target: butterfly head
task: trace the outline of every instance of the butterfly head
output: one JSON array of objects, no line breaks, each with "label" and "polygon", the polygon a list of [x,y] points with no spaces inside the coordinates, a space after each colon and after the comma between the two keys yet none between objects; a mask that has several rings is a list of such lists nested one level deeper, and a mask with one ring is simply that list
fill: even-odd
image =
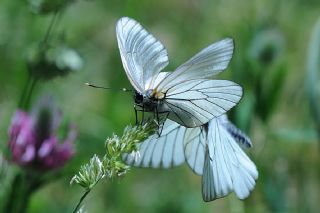
[{"label": "butterfly head", "polygon": [[134,102],[139,105],[140,104],[144,103],[143,102],[143,98],[144,99],[143,95],[138,92],[135,92],[134,98]]},{"label": "butterfly head", "polygon": [[162,100],[163,99],[165,98],[165,94],[163,93],[158,92],[152,89],[149,89],[143,94],[136,92],[134,98],[135,104],[144,108],[144,110],[149,111],[153,111]]}]

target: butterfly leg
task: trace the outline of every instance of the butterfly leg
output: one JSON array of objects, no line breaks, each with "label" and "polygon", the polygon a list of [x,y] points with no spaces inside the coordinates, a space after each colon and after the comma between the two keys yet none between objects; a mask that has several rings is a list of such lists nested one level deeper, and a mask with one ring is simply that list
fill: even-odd
[{"label": "butterfly leg", "polygon": [[[158,129],[157,133],[160,138],[160,136],[161,135],[164,125],[164,124],[169,114],[169,112],[159,112],[157,108],[155,110],[155,117],[154,121],[155,121],[158,127]],[[160,115],[162,114],[166,114],[163,116],[162,115],[160,119]]]},{"label": "butterfly leg", "polygon": [[145,124],[144,123],[144,113],[145,111],[144,106],[143,104],[142,108],[141,112],[142,110],[142,114],[141,125]]},{"label": "butterfly leg", "polygon": [[155,109],[154,118],[158,126],[160,125],[159,114],[157,106]]},{"label": "butterfly leg", "polygon": [[135,125],[138,125],[139,121],[138,123],[138,110],[136,109],[136,105],[134,105],[135,117]]},{"label": "butterfly leg", "polygon": [[160,130],[159,135],[160,136],[162,132],[164,125],[165,122],[168,117],[170,112],[164,112],[165,115],[163,121],[158,121],[161,122],[161,127],[158,129]]},{"label": "butterfly leg", "polygon": [[159,108],[155,107],[154,116],[154,121],[158,127],[158,129],[157,133],[159,137],[160,137],[162,130],[160,122],[158,109]]}]

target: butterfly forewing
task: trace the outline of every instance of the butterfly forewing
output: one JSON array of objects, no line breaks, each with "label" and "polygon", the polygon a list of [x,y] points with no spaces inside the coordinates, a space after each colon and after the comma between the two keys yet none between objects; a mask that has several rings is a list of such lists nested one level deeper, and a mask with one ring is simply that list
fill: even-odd
[{"label": "butterfly forewing", "polygon": [[180,66],[166,78],[158,85],[156,87],[160,90],[166,90],[175,85],[188,80],[198,79],[211,78],[215,75],[226,69],[232,57],[233,53],[234,46],[232,38],[227,38],[212,44],[202,50],[186,62]]},{"label": "butterfly forewing", "polygon": [[225,113],[238,103],[242,96],[242,88],[235,83],[225,80],[191,80],[173,86],[166,91],[166,98],[164,101],[164,107],[170,112],[168,118],[186,127],[195,127],[203,125],[212,119]]},{"label": "butterfly forewing", "polygon": [[159,73],[168,63],[168,59],[167,52],[163,45],[155,38],[144,29],[139,23],[132,19],[125,17],[119,20],[116,27],[116,31],[119,49],[123,65],[127,75],[131,83],[138,92],[142,93],[149,88],[146,87],[150,86]]}]

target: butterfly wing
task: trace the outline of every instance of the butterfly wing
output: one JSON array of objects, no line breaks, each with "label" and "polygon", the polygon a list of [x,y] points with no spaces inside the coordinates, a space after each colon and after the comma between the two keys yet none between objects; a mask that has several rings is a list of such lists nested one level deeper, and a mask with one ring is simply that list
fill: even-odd
[{"label": "butterfly wing", "polygon": [[226,69],[231,59],[233,54],[234,44],[232,38],[226,38],[207,47],[201,51],[179,67],[160,83],[157,87],[160,91],[166,90],[177,84],[178,84],[187,80],[211,78],[215,75]]},{"label": "butterfly wing", "polygon": [[185,159],[184,154],[183,142],[185,137],[186,128],[172,121],[168,120],[164,123],[164,125],[160,138],[157,134],[151,136],[143,142],[139,144],[138,149],[140,153],[140,157],[135,157],[131,154],[127,154],[123,155],[123,159],[126,164],[138,167],[166,168],[177,166],[183,163]]},{"label": "butterfly wing", "polygon": [[189,80],[171,87],[164,93],[166,94],[163,105],[159,111],[165,111],[170,112],[168,118],[186,127],[190,127],[191,128],[203,125],[215,117],[217,117],[225,113],[238,103],[242,96],[242,88],[238,85],[230,81],[224,80]]},{"label": "butterfly wing", "polygon": [[121,57],[124,68],[127,75],[131,83],[136,90],[141,93],[148,89],[149,85],[151,85],[154,80],[159,72],[168,64],[168,59],[167,52],[162,43],[155,38],[144,29],[139,23],[134,20],[127,17],[123,17],[117,22],[116,31],[117,39]]},{"label": "butterfly wing", "polygon": [[206,152],[205,161],[202,179],[202,192],[204,201],[209,201],[226,196],[233,191],[241,200],[247,197],[253,189],[255,185],[255,181],[258,177],[258,172],[254,164],[243,151],[229,132],[221,125],[219,123],[217,119],[213,119],[209,124],[208,131],[208,144]]},{"label": "butterfly wing", "polygon": [[184,141],[184,148],[185,158],[188,165],[193,171],[194,173],[198,175],[202,175],[203,171],[205,153],[206,141],[206,132],[205,128],[195,127],[197,128],[191,128],[187,129]]}]

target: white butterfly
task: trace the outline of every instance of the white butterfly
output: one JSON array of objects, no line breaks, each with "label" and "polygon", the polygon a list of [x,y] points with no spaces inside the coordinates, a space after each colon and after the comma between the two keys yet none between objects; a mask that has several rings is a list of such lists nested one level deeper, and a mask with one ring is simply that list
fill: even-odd
[{"label": "white butterfly", "polygon": [[243,199],[247,197],[253,189],[255,185],[255,181],[258,177],[258,172],[254,164],[243,151],[239,145],[250,147],[252,145],[250,139],[230,122],[225,115],[212,120],[202,128],[201,127],[191,128],[186,128],[172,121],[167,120],[164,125],[163,131],[161,136],[153,135],[139,145],[140,158],[136,158],[130,154],[123,155],[123,159],[127,164],[139,167],[168,168],[179,165],[186,161],[190,168],[197,174],[202,176],[202,193],[204,201],[211,201],[225,196],[234,191],[238,198]]},{"label": "white butterfly", "polygon": [[117,21],[116,31],[119,48],[123,65],[126,73],[131,83],[136,90],[135,99],[135,108],[142,111],[153,112],[157,114],[166,114],[168,118],[186,127],[197,127],[209,122],[213,118],[221,115],[237,104],[241,98],[242,94],[242,88],[234,82],[223,80],[214,80],[210,79],[225,69],[232,57],[234,47],[232,39],[228,38],[212,44],[201,51],[169,74],[163,75],[161,71],[168,65],[168,59],[167,52],[163,45],[143,28],[139,23],[132,19],[125,17]]}]

